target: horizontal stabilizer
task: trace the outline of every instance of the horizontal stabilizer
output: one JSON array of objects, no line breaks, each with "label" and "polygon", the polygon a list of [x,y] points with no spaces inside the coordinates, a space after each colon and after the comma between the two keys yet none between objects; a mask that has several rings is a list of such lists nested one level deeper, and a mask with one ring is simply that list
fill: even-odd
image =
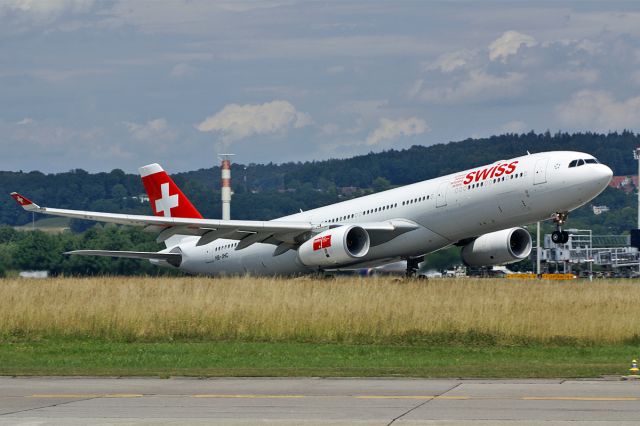
[{"label": "horizontal stabilizer", "polygon": [[181,263],[183,254],[179,253],[142,252],[128,251],[91,250],[75,250],[67,252],[63,254],[71,255],[94,256],[116,257],[123,258],[145,259],[152,260],[163,260],[172,265],[178,267]]}]

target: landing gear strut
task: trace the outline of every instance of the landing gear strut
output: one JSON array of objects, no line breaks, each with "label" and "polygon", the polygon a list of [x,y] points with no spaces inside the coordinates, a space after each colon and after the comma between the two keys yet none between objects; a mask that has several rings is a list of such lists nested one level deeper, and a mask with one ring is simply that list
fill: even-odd
[{"label": "landing gear strut", "polygon": [[424,261],[424,256],[419,256],[421,257],[411,258],[407,258],[406,260],[407,264],[407,268],[405,273],[406,277],[412,277],[410,278],[416,277],[417,273],[419,269],[419,264]]},{"label": "landing gear strut", "polygon": [[551,236],[552,241],[556,244],[566,244],[569,239],[569,233],[562,230],[562,226],[566,221],[568,217],[568,212],[559,212],[554,215],[553,220],[556,225],[556,231],[553,232]]}]

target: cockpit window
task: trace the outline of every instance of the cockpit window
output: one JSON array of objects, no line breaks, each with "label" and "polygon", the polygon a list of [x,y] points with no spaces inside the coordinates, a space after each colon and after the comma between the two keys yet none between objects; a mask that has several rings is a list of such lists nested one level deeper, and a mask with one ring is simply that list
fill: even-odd
[{"label": "cockpit window", "polygon": [[589,158],[591,159],[580,159],[572,160],[569,164],[569,168],[577,167],[581,166],[585,164],[599,164],[598,160],[594,158]]}]

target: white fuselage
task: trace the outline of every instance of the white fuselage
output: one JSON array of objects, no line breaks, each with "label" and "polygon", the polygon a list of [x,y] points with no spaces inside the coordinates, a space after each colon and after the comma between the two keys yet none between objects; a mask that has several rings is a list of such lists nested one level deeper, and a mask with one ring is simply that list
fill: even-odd
[{"label": "white fuselage", "polygon": [[[393,189],[276,219],[282,221],[308,222],[322,230],[334,225],[371,223],[399,219],[415,222],[419,227],[378,245],[373,246],[359,264],[376,265],[404,258],[421,256],[466,239],[503,229],[548,219],[556,212],[570,211],[583,205],[603,191],[611,180],[612,172],[606,165],[594,163],[591,155],[578,152],[561,151],[532,154]],[[178,245],[184,257],[180,268],[189,273],[213,275],[228,274],[287,275],[312,272],[316,269],[301,264],[296,249],[274,256],[275,245],[258,243],[236,251],[237,240],[219,239],[207,245],[196,246],[197,237],[184,237]],[[591,161],[577,167],[568,167],[574,159]]]}]

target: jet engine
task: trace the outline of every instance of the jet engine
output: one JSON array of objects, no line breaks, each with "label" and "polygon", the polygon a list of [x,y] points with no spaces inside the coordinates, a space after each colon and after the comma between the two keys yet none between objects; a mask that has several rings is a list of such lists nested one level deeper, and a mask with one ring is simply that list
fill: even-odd
[{"label": "jet engine", "polygon": [[301,262],[308,266],[336,266],[350,263],[365,256],[368,252],[370,247],[370,240],[369,235],[366,230],[361,227],[353,225],[345,225],[328,230],[316,235],[301,245],[298,250],[298,256]]},{"label": "jet engine", "polygon": [[532,247],[532,240],[529,232],[522,228],[515,227],[482,235],[463,247],[461,254],[462,260],[466,265],[471,267],[494,266],[517,262],[523,260],[530,254]]}]

